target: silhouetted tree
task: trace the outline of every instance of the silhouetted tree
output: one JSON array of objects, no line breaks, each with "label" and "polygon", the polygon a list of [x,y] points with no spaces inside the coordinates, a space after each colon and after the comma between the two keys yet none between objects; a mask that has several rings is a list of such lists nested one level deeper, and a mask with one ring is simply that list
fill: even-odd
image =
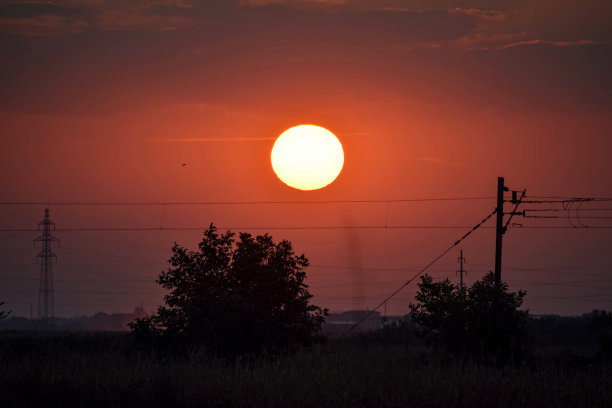
[{"label": "silhouetted tree", "polygon": [[[11,311],[5,312],[7,311],[0,310],[0,320],[2,320],[8,317],[11,313]],[[0,301],[0,307],[4,305],[5,303],[4,301]]]},{"label": "silhouetted tree", "polygon": [[172,249],[173,254],[169,262],[172,267],[161,273],[156,282],[171,292],[165,296],[165,305],[158,308],[157,314],[138,319],[130,325],[138,341],[146,342],[156,338],[161,338],[175,345],[202,345],[215,352],[228,355],[266,351],[274,352],[309,345],[321,339],[317,334],[328,311],[308,302],[313,297],[308,291],[308,286],[304,283],[308,261],[304,255],[296,256],[289,241],[285,240],[275,243],[268,234],[254,237],[247,233],[240,233],[237,241],[232,232],[218,233],[216,227],[212,224],[205,232],[197,250],[192,252],[175,243]]},{"label": "silhouetted tree", "polygon": [[594,341],[596,347],[600,356],[608,358],[612,357],[612,313],[604,310],[594,310],[589,313],[583,315],[587,323],[590,334]]},{"label": "silhouetted tree", "polygon": [[474,283],[471,287],[462,289],[447,280],[435,283],[430,275],[426,275],[421,278],[415,298],[417,302],[409,305],[411,318],[419,327],[419,334],[430,344],[447,350],[454,354],[478,359],[482,361],[492,361],[503,364],[513,359],[520,359],[524,354],[527,335],[527,311],[518,311],[525,295],[525,291],[509,292],[507,284],[503,282],[500,288],[495,287],[494,273],[489,273],[480,280]]}]

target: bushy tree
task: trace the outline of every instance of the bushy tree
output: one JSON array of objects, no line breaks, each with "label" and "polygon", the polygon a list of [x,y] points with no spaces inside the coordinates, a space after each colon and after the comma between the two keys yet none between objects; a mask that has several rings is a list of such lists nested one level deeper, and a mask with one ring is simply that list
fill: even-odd
[{"label": "bushy tree", "polygon": [[[0,310],[0,320],[2,320],[8,317],[11,313],[11,311],[7,312],[2,310]],[[0,301],[0,307],[4,305],[5,303],[4,301]]]},{"label": "bushy tree", "polygon": [[494,273],[489,273],[480,280],[474,283],[471,287],[462,289],[452,283],[448,279],[435,283],[430,275],[422,276],[416,296],[416,302],[409,305],[411,319],[418,324],[420,335],[430,344],[448,351],[454,354],[491,362],[504,363],[521,358],[524,354],[527,336],[527,311],[518,310],[526,293],[522,291],[509,293],[507,284],[502,282],[500,288],[495,287]]},{"label": "bushy tree", "polygon": [[305,282],[308,260],[304,255],[296,256],[290,242],[286,240],[277,243],[267,234],[254,237],[247,233],[240,233],[237,241],[233,232],[219,233],[213,224],[205,232],[197,250],[191,251],[175,243],[172,249],[171,268],[161,273],[156,282],[171,292],[165,296],[165,305],[158,308],[157,314],[136,320],[130,326],[139,341],[147,342],[159,337],[175,345],[197,345],[204,346],[213,352],[228,355],[266,351],[275,352],[309,345],[321,339],[318,334],[327,311],[309,303],[312,297]]}]

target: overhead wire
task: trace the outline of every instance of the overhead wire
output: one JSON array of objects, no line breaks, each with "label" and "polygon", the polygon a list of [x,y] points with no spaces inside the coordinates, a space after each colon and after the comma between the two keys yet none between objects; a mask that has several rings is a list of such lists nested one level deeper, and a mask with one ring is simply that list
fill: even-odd
[{"label": "overhead wire", "polygon": [[[583,197],[579,197],[575,195],[571,196],[558,196],[536,195],[529,195],[530,198],[547,199],[554,199],[565,200],[565,201],[578,199],[585,198]],[[600,201],[599,200],[603,201],[608,200],[612,201],[612,197],[588,197],[589,199],[596,200]]]},{"label": "overhead wire", "polygon": [[342,336],[346,336],[360,324],[372,315],[377,310],[384,305],[404,288],[410,284],[414,280],[428,269],[440,259],[454,248],[474,231],[479,228],[497,212],[497,209],[495,209],[479,223],[455,242],[409,279],[407,281],[381,302],[367,313],[346,331]]},{"label": "overhead wire", "polygon": [[[178,206],[201,205],[264,205],[319,204],[376,203],[428,202],[435,201],[455,201],[488,200],[497,198],[493,196],[469,196],[467,197],[435,197],[408,199],[395,199],[331,200],[264,200],[258,201],[254,200],[220,201],[186,201],[174,202],[152,201],[83,202],[79,201],[8,201],[0,202],[0,205],[7,206],[41,206],[45,205],[54,206]],[[587,198],[575,197],[551,196],[528,196],[532,198],[550,199],[548,200],[531,200],[523,201],[523,203],[560,203],[574,201],[612,201],[612,197],[591,197]]]},{"label": "overhead wire", "polygon": [[[568,210],[567,209],[557,208],[542,208],[540,209],[527,209],[523,210],[525,213],[530,212],[568,212]],[[580,211],[612,211],[612,208],[581,208]]]},{"label": "overhead wire", "polygon": [[[393,226],[375,225],[369,226],[364,226],[273,226],[269,227],[259,226],[251,226],[235,227],[219,226],[218,229],[249,230],[331,230],[354,229],[464,229],[470,227],[464,226],[433,226],[429,225],[421,226],[404,225],[400,226]],[[59,228],[54,231],[59,232],[94,231],[123,232],[121,231],[202,231],[208,229],[208,226],[186,227],[165,227],[88,227],[66,228]],[[37,232],[37,230],[29,228],[11,228],[7,229],[0,229],[0,232]]]},{"label": "overhead wire", "polygon": [[[550,215],[525,215],[522,217],[526,218],[539,219],[558,219],[562,218],[564,219],[568,217],[566,216]],[[578,217],[573,217],[575,218],[586,219],[612,219],[612,216],[582,216]],[[588,226],[582,226],[580,227],[576,226],[573,228],[591,228]]]},{"label": "overhead wire", "polygon": [[200,205],[265,205],[272,204],[276,205],[283,204],[332,204],[355,203],[388,203],[411,202],[447,201],[486,200],[496,198],[491,196],[474,196],[472,197],[441,197],[427,198],[405,199],[387,199],[365,200],[316,200],[308,201],[304,200],[286,201],[281,200],[275,201],[214,201],[190,202],[186,201],[182,202],[159,202],[155,201],[147,202],[81,202],[73,201],[57,202],[51,201],[25,202],[0,202],[0,205],[11,206],[11,205],[20,206],[40,205],[61,206],[177,206]]},{"label": "overhead wire", "polygon": [[[481,200],[492,199],[496,197],[460,197],[456,198],[437,198],[394,200],[337,200],[315,201],[253,201],[221,202],[175,202],[171,203],[151,202],[46,202],[0,202],[0,205],[30,205],[101,206],[118,206],[122,205],[133,206],[143,205],[148,206],[185,205],[252,205],[275,204],[318,204],[341,203],[387,203],[387,212],[389,203],[398,202]],[[255,227],[218,227],[220,228],[262,230],[324,230],[347,229],[459,229],[470,228],[465,226],[403,226],[374,225],[370,226],[297,226]],[[209,227],[165,227],[127,227],[105,228],[94,227],[86,228],[71,228],[57,229],[58,232],[120,231],[181,231],[204,230]],[[371,311],[373,312],[378,309],[454,247],[477,228],[496,228],[481,225],[496,212],[495,211],[475,227],[433,261],[406,282],[395,292]],[[561,200],[523,200],[522,203],[544,204],[549,203],[583,203],[587,201],[612,201],[612,198],[592,198],[588,199],[564,197],[529,196],[536,198],[552,198]],[[518,227],[510,226],[514,229],[576,229],[581,227],[571,226],[532,226]],[[0,232],[37,232],[37,229],[0,229]],[[612,227],[601,226],[599,227],[589,227],[580,229],[612,229]],[[560,216],[554,216],[545,217],[531,216],[528,218],[565,218]],[[602,218],[607,219],[612,217],[580,217],[584,218]],[[534,209],[533,211],[546,211],[546,209]],[[349,332],[361,322],[359,320]],[[608,211],[612,209],[602,209],[602,211]]]},{"label": "overhead wire", "polygon": [[[84,306],[101,307],[105,307],[130,306],[134,307],[134,303],[106,303],[102,304],[92,303],[55,303],[55,306]],[[29,305],[33,302],[10,302],[11,305],[15,304],[24,305]]]},{"label": "overhead wire", "polygon": [[[426,229],[465,229],[471,227],[463,225],[401,225],[395,226],[373,225],[366,225],[362,226],[271,226],[267,227],[263,226],[243,226],[237,227],[219,226],[218,229],[243,230],[344,230],[348,229],[357,230],[379,230]],[[94,227],[58,228],[55,232],[129,232],[144,232],[185,231],[205,231],[209,226],[198,226],[196,227]],[[612,226],[589,226],[585,227],[569,226],[518,226],[512,225],[508,228],[518,229],[612,229]],[[36,229],[28,228],[3,228],[0,232],[38,232]],[[482,229],[493,229],[493,226],[486,226]]]},{"label": "overhead wire", "polygon": [[[576,197],[578,198],[560,199],[538,200],[524,200],[523,203],[528,204],[548,204],[561,203],[561,204],[565,203],[586,202],[607,202],[612,201],[612,198],[582,198]],[[510,200],[503,200],[506,202],[510,202]]]}]

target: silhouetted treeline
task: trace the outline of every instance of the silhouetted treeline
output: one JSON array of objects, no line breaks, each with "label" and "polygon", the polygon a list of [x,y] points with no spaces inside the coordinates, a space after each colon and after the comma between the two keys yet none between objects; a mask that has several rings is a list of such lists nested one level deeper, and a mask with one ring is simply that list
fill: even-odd
[{"label": "silhouetted treeline", "polygon": [[[103,312],[99,312],[91,316],[82,316],[71,318],[54,318],[51,323],[50,328],[57,331],[129,331],[128,323],[139,317],[143,316],[145,313],[141,307],[137,307],[132,313],[122,313],[108,314]],[[27,331],[32,330],[47,329],[43,323],[36,319],[30,319],[22,317],[10,317],[0,321],[0,330],[23,330]]]},{"label": "silhouetted treeline", "polygon": [[[575,348],[589,350],[608,347],[612,329],[612,313],[597,310],[578,316],[541,315],[533,315],[528,318],[529,339],[531,346],[538,348]],[[358,328],[349,341],[361,344],[396,345],[424,345],[423,341],[417,336],[417,326],[406,317],[395,316],[383,317],[375,314],[375,319],[368,323],[366,331]],[[69,318],[55,318],[54,331],[128,331],[127,323],[138,317],[138,312],[130,313],[108,314],[100,312],[92,316]],[[329,335],[333,339],[343,334],[353,323],[343,321],[344,313],[331,313],[323,326],[323,334]],[[30,331],[37,329],[37,321],[21,317],[11,317],[0,322],[0,330],[7,331],[21,332],[25,335]]]},{"label": "silhouetted treeline", "polygon": [[532,316],[529,320],[528,325],[531,337],[531,341],[534,346],[541,348],[551,347],[560,348],[573,348],[596,349],[601,352],[610,354],[612,357],[612,313],[600,310],[593,310],[592,312],[584,314],[581,316],[558,316],[552,315]]},{"label": "silhouetted treeline", "polygon": [[[551,349],[569,349],[589,353],[602,353],[612,358],[612,312],[598,310],[594,310],[579,316],[539,315],[531,315],[527,319],[528,343],[533,350]],[[378,323],[378,328],[354,334],[344,341],[365,345],[404,345],[409,346],[426,344],[418,334],[418,326],[407,317],[398,319],[394,317],[388,320],[381,318]]]}]

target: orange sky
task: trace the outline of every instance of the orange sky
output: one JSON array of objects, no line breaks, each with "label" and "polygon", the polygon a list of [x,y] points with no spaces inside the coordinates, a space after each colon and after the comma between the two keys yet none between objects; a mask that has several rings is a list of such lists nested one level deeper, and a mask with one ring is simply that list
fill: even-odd
[{"label": "orange sky", "polygon": [[[494,197],[497,176],[504,176],[511,189],[527,189],[527,196],[612,197],[612,140],[609,131],[612,121],[612,6],[606,1],[466,1],[371,0],[289,1],[136,1],[132,2],[60,0],[46,3],[0,1],[0,202],[48,202],[151,201],[155,202],[384,200],[453,197]],[[348,229],[326,230],[272,229],[297,226],[473,226],[494,208],[495,199],[471,201],[356,204],[306,204],[128,207],[50,207],[58,229],[77,227],[187,227],[215,224],[260,233],[268,231],[277,239],[287,238],[311,260],[309,279],[316,303],[336,311],[372,306],[463,234],[464,229]],[[66,316],[131,310],[141,299],[150,311],[163,295],[153,282],[168,257],[172,241],[194,248],[199,232],[56,232],[62,240],[56,272],[56,314]],[[511,229],[505,237],[503,280],[528,291],[526,306],[534,313],[578,314],[596,308],[612,309],[612,229]],[[319,191],[300,192],[283,185],[272,172],[269,156],[275,136],[299,123],[316,123],[336,133],[345,148],[345,167],[335,183]],[[32,232],[0,233],[0,296],[17,315],[29,316],[29,302],[37,302],[38,276]],[[494,229],[481,229],[463,244],[469,284],[494,266]],[[2,206],[0,228],[33,228],[42,218],[44,206]],[[433,276],[455,278],[457,250],[432,267]],[[389,304],[388,313],[404,314],[415,291],[412,285]],[[567,219],[517,221],[527,226],[571,226]],[[610,219],[583,219],[587,226],[612,226]],[[611,208],[612,203],[585,204],[582,209]],[[592,211],[587,215],[612,216],[612,211]]]}]

